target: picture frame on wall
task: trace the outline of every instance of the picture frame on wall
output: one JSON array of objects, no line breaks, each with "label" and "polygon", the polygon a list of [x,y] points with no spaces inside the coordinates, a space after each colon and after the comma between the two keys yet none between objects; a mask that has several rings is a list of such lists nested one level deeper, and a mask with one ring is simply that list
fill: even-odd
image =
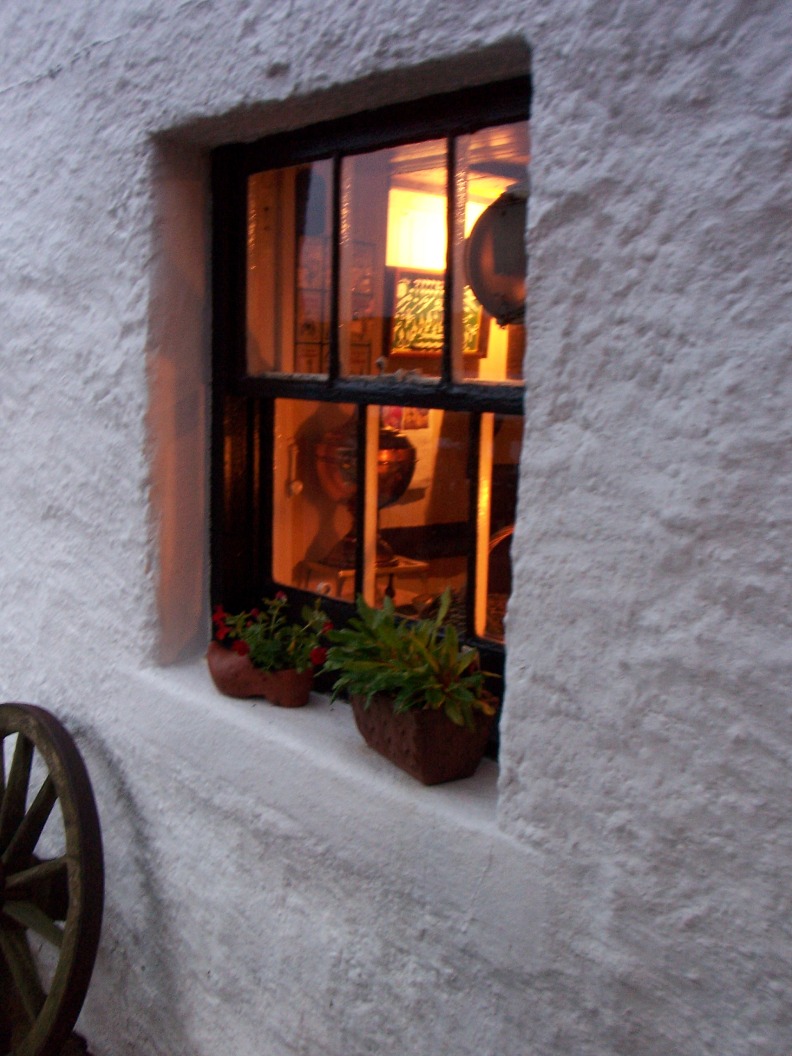
[{"label": "picture frame on wall", "polygon": [[[427,357],[439,357],[442,353],[444,305],[444,281],[442,273],[409,269],[388,269],[386,295],[390,310],[387,329],[388,341],[387,354],[392,356]],[[486,337],[489,319],[470,287],[465,286],[463,298],[464,334],[463,343],[463,355],[486,357]]]}]

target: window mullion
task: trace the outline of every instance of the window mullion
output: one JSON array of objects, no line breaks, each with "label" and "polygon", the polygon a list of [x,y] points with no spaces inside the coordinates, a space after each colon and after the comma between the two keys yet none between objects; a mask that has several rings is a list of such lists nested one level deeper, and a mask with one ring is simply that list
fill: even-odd
[{"label": "window mullion", "polygon": [[272,579],[273,559],[272,536],[273,514],[273,499],[270,468],[274,463],[274,403],[270,401],[257,401],[254,406],[255,425],[254,434],[254,449],[251,461],[251,478],[254,483],[255,496],[251,496],[251,508],[253,512],[253,545],[251,549],[255,560],[254,578],[256,582],[256,593],[262,592]]},{"label": "window mullion", "polygon": [[476,534],[477,539],[474,601],[474,616],[473,629],[475,634],[480,637],[485,634],[487,621],[487,606],[489,591],[489,555],[492,515],[492,490],[494,431],[495,416],[491,413],[485,413],[479,416],[478,437],[477,477]]},{"label": "window mullion", "polygon": [[455,243],[456,221],[456,185],[455,181],[456,161],[456,140],[450,135],[447,140],[446,159],[446,218],[447,240],[446,262],[443,307],[443,343],[441,377],[443,383],[450,384],[453,379],[453,311],[455,263],[456,249]]},{"label": "window mullion", "polygon": [[355,496],[353,533],[355,540],[355,563],[354,592],[356,596],[363,592],[364,546],[363,528],[366,498],[366,474],[360,470],[365,463],[365,456],[367,437],[367,414],[365,405],[357,408],[356,437],[356,467],[357,487]]},{"label": "window mullion", "polygon": [[369,604],[375,604],[376,539],[377,533],[377,462],[379,442],[379,406],[363,405],[358,409],[356,443],[357,486],[354,515],[355,559],[355,595],[362,594]]},{"label": "window mullion", "polygon": [[342,161],[340,153],[336,153],[333,158],[332,197],[331,243],[330,337],[329,348],[328,379],[331,384],[336,381],[340,374],[339,353],[339,331],[340,251],[342,228],[342,185],[341,181]]},{"label": "window mullion", "polygon": [[465,621],[467,634],[475,633],[478,579],[478,557],[480,544],[479,535],[479,505],[480,501],[479,470],[481,455],[481,432],[482,414],[470,414],[470,421],[468,464],[469,494],[468,506],[470,513],[468,517],[467,562],[467,588],[465,598]]},{"label": "window mullion", "polygon": [[363,449],[363,473],[360,474],[364,501],[360,535],[362,536],[362,583],[361,592],[368,603],[372,605],[376,604],[376,572],[377,550],[378,508],[378,470],[380,406],[370,405],[361,410],[361,417],[365,417],[365,441]]}]

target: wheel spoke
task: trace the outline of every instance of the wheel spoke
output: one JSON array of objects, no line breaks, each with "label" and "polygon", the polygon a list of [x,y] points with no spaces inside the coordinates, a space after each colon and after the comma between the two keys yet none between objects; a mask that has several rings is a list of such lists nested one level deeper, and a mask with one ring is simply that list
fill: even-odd
[{"label": "wheel spoke", "polygon": [[5,904],[2,910],[3,914],[36,933],[48,942],[60,948],[62,944],[64,931],[47,916],[37,905],[30,901],[10,901]]},{"label": "wheel spoke", "polygon": [[70,903],[68,864],[66,855],[47,862],[40,862],[35,859],[29,869],[23,870],[6,877],[6,901],[24,901],[32,903],[53,922],[66,922]]},{"label": "wheel spoke", "polygon": [[16,862],[25,861],[33,852],[55,804],[57,800],[57,794],[52,778],[48,775],[10,842],[2,854],[3,863],[8,869]]},{"label": "wheel spoke", "polygon": [[7,876],[5,887],[6,898],[23,897],[33,888],[39,884],[51,881],[59,876],[65,878],[67,871],[67,859],[65,855],[41,862],[29,868]]},{"label": "wheel spoke", "polygon": [[31,1022],[34,1022],[43,1007],[46,997],[41,985],[36,967],[24,932],[17,930],[0,929],[0,950],[6,963],[25,1011]]},{"label": "wheel spoke", "polygon": [[24,817],[34,745],[21,731],[18,735],[7,783],[0,808],[0,854],[4,851]]}]

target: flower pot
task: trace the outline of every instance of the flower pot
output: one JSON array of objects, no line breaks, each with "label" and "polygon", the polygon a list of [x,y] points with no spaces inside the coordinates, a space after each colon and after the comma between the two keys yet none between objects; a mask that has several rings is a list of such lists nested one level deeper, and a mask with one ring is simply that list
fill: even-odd
[{"label": "flower pot", "polygon": [[267,671],[254,667],[248,656],[239,654],[214,641],[209,644],[207,658],[210,674],[217,689],[226,695],[237,698],[262,697],[274,704],[284,707],[300,707],[308,702],[313,680],[313,668],[301,672],[291,669]]},{"label": "flower pot", "polygon": [[365,698],[353,696],[351,702],[356,723],[366,743],[397,766],[426,785],[437,784],[472,776],[483,756],[494,717],[477,712],[475,729],[455,725],[441,710],[413,710],[399,714],[393,713],[392,698],[378,693],[366,709]]}]

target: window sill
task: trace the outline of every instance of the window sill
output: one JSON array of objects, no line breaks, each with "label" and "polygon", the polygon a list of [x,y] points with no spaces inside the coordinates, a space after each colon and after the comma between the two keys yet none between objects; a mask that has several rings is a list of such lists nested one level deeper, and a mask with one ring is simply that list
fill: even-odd
[{"label": "window sill", "polygon": [[357,731],[349,705],[315,693],[305,709],[282,709],[263,702],[236,701],[215,691],[203,658],[184,665],[123,671],[126,707],[113,713],[112,740],[123,755],[125,771],[136,775],[140,809],[148,816],[152,846],[155,832],[168,845],[178,812],[188,811],[193,833],[198,833],[191,852],[233,862],[229,876],[218,882],[231,888],[259,884],[263,847],[281,855],[291,845],[319,875],[353,887],[365,907],[404,898],[414,912],[442,912],[465,942],[474,941],[481,955],[515,972],[524,970],[527,949],[540,949],[542,922],[546,916],[541,855],[502,832],[496,823],[498,765],[485,758],[473,778],[426,788],[366,747]]},{"label": "window sill", "polygon": [[[346,701],[331,703],[326,695],[313,692],[306,708],[284,709],[259,699],[237,700],[218,693],[212,682],[203,658],[186,664],[145,670],[136,674],[151,688],[150,699],[171,700],[173,707],[159,708],[156,726],[157,743],[161,743],[163,732],[184,758],[196,762],[210,749],[206,762],[236,784],[249,765],[257,774],[248,775],[250,790],[263,781],[273,791],[259,764],[266,756],[279,760],[276,769],[291,783],[285,767],[291,767],[301,783],[316,786],[326,779],[336,786],[340,781],[348,785],[348,794],[367,800],[375,796],[384,807],[432,812],[436,819],[493,832],[496,828],[498,767],[492,760],[483,759],[474,777],[428,788],[395,767],[363,742]],[[163,729],[163,722],[174,726],[170,737]]]}]

